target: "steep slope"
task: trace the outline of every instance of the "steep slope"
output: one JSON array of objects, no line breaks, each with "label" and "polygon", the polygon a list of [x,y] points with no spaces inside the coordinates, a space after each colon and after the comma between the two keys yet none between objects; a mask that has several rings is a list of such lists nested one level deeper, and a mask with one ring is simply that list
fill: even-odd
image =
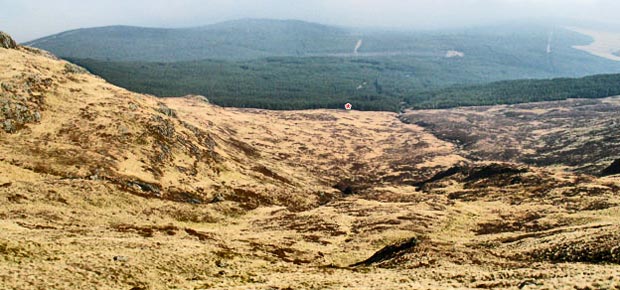
[{"label": "steep slope", "polygon": [[611,288],[619,285],[618,219],[620,215],[619,176],[600,177],[518,164],[467,160],[454,144],[439,139],[419,125],[402,123],[393,113],[320,110],[306,111],[274,111],[219,108],[198,96],[164,99],[133,93],[114,86],[44,52],[26,47],[0,50],[0,90],[0,236],[0,285],[9,289],[74,289],[78,288],[151,289],[256,288],[260,289],[339,288],[521,288],[529,286]]}]

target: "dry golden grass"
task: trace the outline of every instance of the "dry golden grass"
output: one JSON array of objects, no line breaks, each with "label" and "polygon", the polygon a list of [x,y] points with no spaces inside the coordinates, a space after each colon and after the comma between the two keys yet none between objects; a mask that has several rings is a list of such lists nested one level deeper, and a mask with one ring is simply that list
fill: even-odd
[{"label": "dry golden grass", "polygon": [[[197,97],[161,99],[129,92],[88,74],[67,71],[67,64],[39,52],[24,49],[14,50],[0,49],[0,62],[1,101],[14,109],[14,103],[40,113],[40,120],[29,119],[12,134],[0,130],[0,252],[0,289],[342,289],[542,288],[619,289],[620,283],[618,221],[620,217],[620,180],[616,177],[598,178],[550,167],[530,167],[519,164],[468,160],[466,152],[417,125],[403,124],[391,113],[322,110],[281,112],[216,107]],[[385,247],[415,237],[416,247],[401,249],[368,266],[350,267]],[[455,122],[467,122],[466,114],[452,110]],[[546,109],[532,109],[532,113],[545,115]],[[454,168],[454,174],[437,175]]]}]

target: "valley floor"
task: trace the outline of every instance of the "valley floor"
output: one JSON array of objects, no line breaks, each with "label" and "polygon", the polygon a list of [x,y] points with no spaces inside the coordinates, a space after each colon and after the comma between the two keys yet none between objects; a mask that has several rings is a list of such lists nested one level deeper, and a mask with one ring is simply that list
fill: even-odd
[{"label": "valley floor", "polygon": [[[600,191],[578,193],[578,198],[556,196],[552,198],[519,196],[475,196],[454,198],[445,193],[423,193],[407,187],[377,189],[374,194],[344,197],[307,211],[293,211],[281,206],[267,206],[242,212],[226,202],[198,205],[155,199],[146,199],[117,189],[116,185],[107,182],[86,180],[65,180],[10,166],[0,164],[4,173],[0,196],[3,200],[0,243],[2,288],[11,289],[232,289],[332,289],[336,288],[371,289],[522,288],[553,289],[575,287],[582,289],[618,289],[620,282],[618,260],[619,210],[617,193],[602,193],[605,185],[590,185]],[[412,238],[419,242],[416,246],[367,266],[348,266],[365,260],[382,247]]]}]

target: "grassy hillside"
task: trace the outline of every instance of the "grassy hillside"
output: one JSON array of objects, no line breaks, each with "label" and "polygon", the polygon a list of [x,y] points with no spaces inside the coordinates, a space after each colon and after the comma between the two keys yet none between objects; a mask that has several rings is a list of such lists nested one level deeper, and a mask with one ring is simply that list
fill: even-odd
[{"label": "grassy hillside", "polygon": [[0,91],[0,285],[1,289],[498,289],[538,288],[555,289],[616,289],[620,282],[620,175],[599,177],[586,174],[617,166],[620,97],[588,102],[560,102],[526,106],[417,111],[403,116],[423,126],[401,123],[392,113],[333,110],[288,111],[250,110],[212,106],[200,98],[155,98],[124,90],[39,51],[20,47],[0,50]]}]

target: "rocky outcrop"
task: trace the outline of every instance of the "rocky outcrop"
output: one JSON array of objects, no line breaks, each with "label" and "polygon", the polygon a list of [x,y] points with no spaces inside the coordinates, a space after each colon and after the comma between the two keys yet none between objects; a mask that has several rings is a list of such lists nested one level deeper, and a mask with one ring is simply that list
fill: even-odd
[{"label": "rocky outcrop", "polygon": [[601,172],[601,176],[608,176],[613,175],[620,174],[620,159],[616,159],[615,161]]},{"label": "rocky outcrop", "polygon": [[40,112],[29,107],[29,106],[14,102],[3,100],[0,99],[0,119],[2,122],[4,131],[7,133],[13,133],[26,126],[26,124],[39,122],[41,118]]},{"label": "rocky outcrop", "polygon": [[381,262],[392,259],[396,257],[404,254],[410,251],[419,244],[419,240],[414,237],[401,242],[396,244],[386,246],[374,254],[369,258],[363,261],[350,265],[350,267],[365,266],[369,266],[373,264]]},{"label": "rocky outcrop", "polygon": [[42,117],[41,113],[45,108],[45,96],[54,85],[53,79],[36,74],[30,75],[26,75],[21,79],[0,82],[0,117],[1,131],[8,133],[14,133],[26,127],[30,124],[39,123]]},{"label": "rocky outcrop", "polygon": [[17,47],[17,43],[7,34],[1,31],[0,32],[0,46],[1,48],[12,49],[16,49]]}]

